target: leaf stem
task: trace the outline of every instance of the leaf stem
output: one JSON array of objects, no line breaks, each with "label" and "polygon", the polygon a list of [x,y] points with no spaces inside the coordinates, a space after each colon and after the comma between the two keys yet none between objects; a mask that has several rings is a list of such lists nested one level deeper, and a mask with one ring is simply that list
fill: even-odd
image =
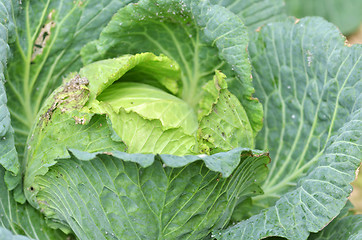
[{"label": "leaf stem", "polygon": [[28,44],[27,51],[27,55],[25,63],[24,76],[23,88],[24,100],[24,109],[26,117],[30,124],[33,120],[33,116],[31,102],[31,93],[29,88],[30,70],[31,59],[32,51],[32,47],[33,43],[31,42],[31,38],[29,20],[30,22],[29,15],[29,7],[30,1],[26,2],[25,10],[25,14],[26,20],[25,19]]}]

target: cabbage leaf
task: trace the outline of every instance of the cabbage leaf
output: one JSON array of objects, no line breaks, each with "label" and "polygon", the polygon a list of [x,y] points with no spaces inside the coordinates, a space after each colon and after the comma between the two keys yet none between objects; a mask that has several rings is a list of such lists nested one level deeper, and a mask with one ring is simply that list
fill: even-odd
[{"label": "cabbage leaf", "polygon": [[279,236],[291,239],[307,239],[309,232],[318,232],[339,214],[352,190],[350,183],[354,180],[356,170],[361,163],[362,155],[361,121],[362,117],[361,93],[362,45],[346,46],[343,38],[335,26],[319,18],[306,18],[299,21],[289,20],[282,23],[270,24],[254,35],[249,48],[253,64],[256,83],[257,95],[264,105],[265,117],[265,126],[257,138],[257,148],[262,149],[269,149],[272,160],[268,177],[262,186],[265,194],[253,199],[253,203],[256,207],[249,213],[253,216],[220,233],[220,239],[258,239],[270,236]]}]

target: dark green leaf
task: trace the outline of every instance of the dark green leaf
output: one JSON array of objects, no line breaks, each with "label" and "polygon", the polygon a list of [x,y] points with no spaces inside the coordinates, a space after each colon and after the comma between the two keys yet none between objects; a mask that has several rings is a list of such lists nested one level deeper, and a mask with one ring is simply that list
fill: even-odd
[{"label": "dark green leaf", "polygon": [[[40,212],[36,210],[28,204],[20,204],[15,201],[13,197],[13,192],[9,192],[4,182],[4,174],[5,170],[0,166],[0,239],[3,240],[12,239],[16,240],[17,238],[2,228],[5,228],[16,234],[24,235],[32,239],[47,240],[64,240],[68,237],[59,230],[55,230],[48,227],[46,221]],[[24,237],[19,237],[19,239],[29,239]]]},{"label": "dark green leaf", "polygon": [[[361,145],[362,93],[362,46],[345,46],[344,39],[333,25],[319,18],[306,18],[297,22],[289,21],[269,25],[256,34],[249,48],[253,64],[257,95],[264,104],[265,118],[265,126],[257,138],[257,147],[261,149],[269,149],[271,157],[270,172],[262,187],[266,194],[253,198],[254,208],[253,217],[223,232],[220,239],[258,239],[269,236],[281,236],[290,239],[306,239],[310,232],[317,232],[330,222],[340,212],[352,190],[350,183],[355,179],[355,172],[362,159]],[[258,215],[254,215],[262,208],[267,208]]]},{"label": "dark green leaf", "polygon": [[[82,160],[78,160],[75,156],[70,159],[58,160],[57,164],[51,167],[45,176],[38,176],[36,180],[39,184],[40,188],[37,198],[41,208],[47,217],[55,222],[48,222],[54,227],[71,228],[79,239],[200,239],[208,235],[212,229],[223,227],[227,224],[234,206],[246,198],[261,192],[257,184],[265,178],[267,172],[265,165],[270,160],[266,154],[254,155],[250,150],[235,149],[234,151],[202,157],[188,156],[128,154],[121,152],[116,152],[104,154],[97,153],[93,154],[73,150],[74,154]],[[236,162],[231,164],[225,161],[229,159]],[[226,178],[232,171],[232,176]],[[215,172],[210,169],[224,173]]]},{"label": "dark green leaf", "polygon": [[309,240],[321,240],[340,239],[353,240],[357,240],[362,238],[362,215],[351,215],[350,210],[353,206],[349,201],[340,214],[330,223],[321,231],[317,233],[312,233],[308,239]]},{"label": "dark green leaf", "polygon": [[10,124],[10,115],[9,111],[7,107],[7,98],[4,85],[5,81],[5,75],[7,71],[7,63],[11,54],[10,55],[9,40],[14,39],[14,25],[13,16],[14,6],[12,1],[1,0],[0,3],[0,165],[4,166],[6,170],[10,171],[12,175],[16,175],[18,173],[20,165],[19,164],[16,150],[14,144],[14,131]]}]

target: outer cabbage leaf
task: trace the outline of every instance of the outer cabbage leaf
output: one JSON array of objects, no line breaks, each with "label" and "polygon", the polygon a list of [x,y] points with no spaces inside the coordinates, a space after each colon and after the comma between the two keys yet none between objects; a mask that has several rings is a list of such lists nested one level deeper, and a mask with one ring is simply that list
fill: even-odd
[{"label": "outer cabbage leaf", "polygon": [[0,164],[13,175],[15,175],[18,173],[20,166],[18,159],[17,153],[14,144],[14,131],[10,123],[10,115],[9,111],[7,107],[7,98],[4,85],[5,81],[5,77],[7,70],[7,63],[11,54],[9,46],[9,41],[12,41],[14,38],[14,27],[13,16],[14,6],[12,1],[0,1],[0,7],[1,5],[0,14]]},{"label": "outer cabbage leaf", "polygon": [[362,235],[362,215],[351,215],[350,209],[354,207],[349,201],[344,208],[338,216],[322,230],[317,233],[312,233],[308,239],[309,240],[320,240],[337,239],[341,239],[356,240],[361,239]]},{"label": "outer cabbage leaf", "polygon": [[[23,239],[23,240],[31,238],[36,239],[40,238],[45,239],[63,239],[67,237],[59,231],[48,228],[43,218],[40,213],[27,204],[23,205],[16,203],[13,197],[13,192],[9,192],[7,187],[13,187],[5,185],[4,176],[6,170],[12,175],[18,174],[19,168],[19,164],[14,144],[14,133],[10,123],[10,115],[6,105],[7,101],[4,86],[4,76],[7,72],[6,68],[8,59],[11,55],[8,43],[14,41],[14,26],[13,15],[17,7],[17,3],[10,1],[5,1],[1,0],[0,3],[0,96],[0,138],[0,164],[5,167],[0,166],[0,235],[1,239]],[[14,236],[10,231],[16,234],[21,234],[30,237]]]},{"label": "outer cabbage leaf", "polygon": [[[9,191],[3,180],[5,170],[0,165],[0,239],[4,240],[13,239],[28,239],[28,238],[41,240],[45,239],[50,240],[63,240],[67,238],[67,236],[59,230],[50,229],[41,213],[32,207],[28,203],[20,204],[15,201],[13,196],[13,192]],[[18,234],[23,235],[28,237],[13,236],[10,232],[5,230],[6,229],[10,230],[14,234]]]},{"label": "outer cabbage leaf", "polygon": [[320,240],[339,239],[354,240],[358,240],[362,238],[362,215],[352,215],[354,216],[350,216],[340,219],[341,220],[331,222],[328,226],[319,233],[317,234],[313,234],[307,239],[316,240]]},{"label": "outer cabbage leaf", "polygon": [[248,28],[248,31],[251,32],[255,30],[265,24],[287,18],[286,17],[285,12],[285,4],[283,0],[211,0],[210,3],[221,5],[233,12],[240,17]]},{"label": "outer cabbage leaf", "polygon": [[74,155],[71,159],[60,159],[57,164],[51,167],[46,175],[37,177],[40,188],[37,198],[41,208],[47,217],[54,220],[52,227],[71,228],[79,239],[201,239],[208,235],[212,229],[224,227],[227,223],[235,205],[246,198],[261,192],[258,184],[266,175],[266,165],[270,159],[266,154],[253,153],[249,150],[239,148],[232,151],[203,157],[190,155],[191,156],[129,154],[122,152],[108,152],[107,154],[82,152],[77,150],[71,150]]},{"label": "outer cabbage leaf", "polygon": [[202,95],[198,94],[203,85],[212,79],[216,69],[220,70],[227,75],[228,89],[238,98],[245,110],[250,124],[255,134],[262,128],[262,108],[257,99],[251,97],[254,90],[251,84],[250,66],[246,49],[248,42],[246,29],[240,19],[225,8],[216,5],[212,5],[207,1],[166,1],[166,0],[154,2],[145,0],[122,8],[114,16],[97,41],[90,43],[82,49],[81,55],[84,63],[89,63],[97,60],[115,57],[125,54],[134,54],[144,52],[151,52],[157,55],[163,54],[177,62],[181,70],[182,91],[180,97],[194,107],[198,103]]},{"label": "outer cabbage leaf", "polygon": [[[317,232],[330,222],[340,212],[352,190],[350,183],[355,179],[355,172],[362,160],[361,141],[362,98],[361,94],[362,45],[356,45],[351,47],[345,46],[345,40],[334,26],[319,18],[306,18],[295,22],[291,20],[280,23],[270,24],[255,35],[249,48],[253,66],[258,96],[264,104],[265,118],[265,127],[257,138],[257,147],[261,149],[269,149],[273,160],[270,165],[270,172],[262,187],[264,195],[253,198],[252,217],[222,232],[219,239],[258,239],[270,236],[281,236],[290,239],[306,239],[310,232]],[[254,215],[262,208],[267,208],[258,214]]]},{"label": "outer cabbage leaf", "polygon": [[24,236],[17,235],[15,236],[9,231],[7,229],[0,227],[0,235],[2,238],[0,239],[7,240],[31,240],[31,239]]}]

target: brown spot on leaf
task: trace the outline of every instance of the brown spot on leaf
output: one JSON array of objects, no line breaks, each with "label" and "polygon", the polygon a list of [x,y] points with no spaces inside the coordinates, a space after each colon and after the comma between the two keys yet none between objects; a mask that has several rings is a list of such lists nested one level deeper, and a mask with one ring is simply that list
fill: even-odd
[{"label": "brown spot on leaf", "polygon": [[80,1],[76,2],[78,1],[73,1],[73,4],[78,4],[79,7],[83,7],[81,6],[83,5],[85,1]]},{"label": "brown spot on leaf", "polygon": [[32,63],[35,60],[36,56],[37,56],[43,53],[44,48],[51,35],[51,31],[53,27],[54,28],[56,24],[55,23],[52,19],[52,15],[54,14],[55,10],[53,10],[49,13],[48,18],[50,21],[47,23],[41,28],[38,36],[34,43],[33,51],[31,59]]},{"label": "brown spot on leaf", "polygon": [[[54,95],[54,101],[52,105],[48,109],[44,115],[42,116],[43,120],[49,121],[55,109],[59,108],[63,112],[74,109],[79,109],[84,106],[85,101],[85,97],[89,95],[89,90],[83,87],[89,84],[88,78],[81,77],[77,73],[70,81],[64,84],[63,89]],[[74,117],[77,124],[83,124],[87,121],[83,118],[75,119],[78,117]]]},{"label": "brown spot on leaf", "polygon": [[344,45],[348,47],[351,47],[352,45],[352,43],[351,45],[347,39],[344,41]]},{"label": "brown spot on leaf", "polygon": [[48,201],[43,200],[45,201],[39,200],[38,199],[38,203],[41,204],[49,206],[50,205],[46,202]]},{"label": "brown spot on leaf", "polygon": [[83,117],[80,118],[76,116],[74,117],[75,123],[75,124],[79,124],[84,125],[86,123],[86,119]]},{"label": "brown spot on leaf", "polygon": [[55,13],[55,9],[54,9],[51,11],[50,12],[47,17],[50,21],[51,20],[53,19],[53,14]]}]

